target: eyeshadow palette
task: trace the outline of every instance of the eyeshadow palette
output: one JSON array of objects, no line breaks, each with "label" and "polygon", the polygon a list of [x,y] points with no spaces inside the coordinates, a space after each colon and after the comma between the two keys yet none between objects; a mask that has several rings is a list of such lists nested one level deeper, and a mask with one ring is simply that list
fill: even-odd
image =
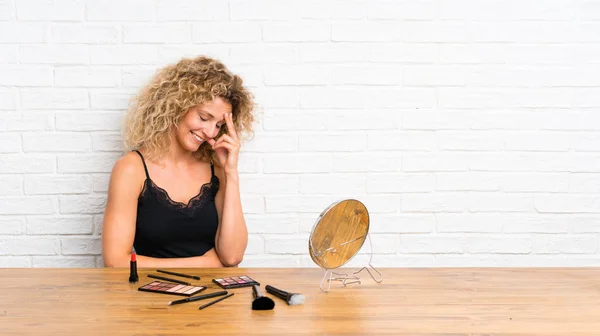
[{"label": "eyeshadow palette", "polygon": [[247,287],[255,285],[259,285],[261,284],[245,275],[243,276],[237,276],[213,279],[212,281],[219,286],[224,289]]},{"label": "eyeshadow palette", "polygon": [[197,293],[204,291],[207,287],[201,286],[191,286],[174,283],[165,282],[159,281],[155,281],[138,288],[139,291],[167,294],[185,296],[191,296]]}]

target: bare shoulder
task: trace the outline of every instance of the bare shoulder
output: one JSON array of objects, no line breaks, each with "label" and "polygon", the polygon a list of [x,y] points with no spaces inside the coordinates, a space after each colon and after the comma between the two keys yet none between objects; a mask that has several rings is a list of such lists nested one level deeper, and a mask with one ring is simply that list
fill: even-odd
[{"label": "bare shoulder", "polygon": [[137,153],[133,152],[128,152],[117,160],[114,165],[112,171],[113,174],[124,175],[131,177],[135,177],[137,175],[144,174],[144,170],[142,161],[140,157]]},{"label": "bare shoulder", "polygon": [[141,188],[141,184],[145,178],[145,172],[141,158],[136,152],[128,152],[116,161],[111,172],[111,183],[117,184],[121,187],[125,186],[134,187],[136,186]]}]

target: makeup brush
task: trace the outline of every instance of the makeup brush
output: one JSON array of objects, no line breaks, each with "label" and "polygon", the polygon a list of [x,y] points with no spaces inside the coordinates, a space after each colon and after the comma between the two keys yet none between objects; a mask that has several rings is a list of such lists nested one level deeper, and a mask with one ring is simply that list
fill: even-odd
[{"label": "makeup brush", "polygon": [[196,280],[200,280],[201,279],[199,276],[191,275],[180,273],[164,270],[160,270],[160,269],[156,271],[158,272],[182,277],[189,278],[191,278]]},{"label": "makeup brush", "polygon": [[222,291],[218,292],[210,293],[193,297],[189,297],[184,299],[177,300],[169,302],[168,306],[169,305],[174,305],[179,304],[196,301],[214,297],[219,296],[226,295],[229,293],[226,291]]},{"label": "makeup brush", "polygon": [[303,304],[305,299],[304,295],[297,293],[290,293],[286,291],[279,289],[269,285],[266,285],[266,291],[271,294],[285,301],[290,305],[298,305]]},{"label": "makeup brush", "polygon": [[261,295],[259,288],[257,285],[253,285],[255,286],[252,286],[254,299],[252,303],[252,310],[271,310],[273,309],[275,304],[273,300],[271,298],[267,297]]}]

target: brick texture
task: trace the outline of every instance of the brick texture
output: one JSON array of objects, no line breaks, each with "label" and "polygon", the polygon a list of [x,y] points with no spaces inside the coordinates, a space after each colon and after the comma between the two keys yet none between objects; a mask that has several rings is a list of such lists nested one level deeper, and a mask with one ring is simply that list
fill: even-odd
[{"label": "brick texture", "polygon": [[[204,54],[218,58],[242,77],[257,99],[259,110],[255,138],[243,145],[239,163],[242,202],[250,235],[247,253],[241,266],[316,267],[308,255],[308,236],[320,212],[334,200],[356,198],[368,205],[375,266],[600,266],[600,7],[597,1],[492,1],[356,1],[128,0],[0,1],[0,267],[101,267],[102,221],[111,169],[122,153],[121,128],[128,102],[157,69],[182,57]],[[349,265],[362,266],[368,261],[369,243]]]}]

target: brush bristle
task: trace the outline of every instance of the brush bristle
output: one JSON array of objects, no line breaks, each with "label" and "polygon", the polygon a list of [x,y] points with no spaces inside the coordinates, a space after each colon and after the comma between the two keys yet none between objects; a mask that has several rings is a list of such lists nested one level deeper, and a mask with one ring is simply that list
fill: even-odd
[{"label": "brush bristle", "polygon": [[252,310],[271,310],[273,309],[275,304],[273,300],[268,297],[263,296],[257,298],[253,300],[252,305]]},{"label": "brush bristle", "polygon": [[289,305],[298,305],[303,304],[305,299],[304,295],[300,294],[296,294],[292,295],[289,301],[288,300]]}]

